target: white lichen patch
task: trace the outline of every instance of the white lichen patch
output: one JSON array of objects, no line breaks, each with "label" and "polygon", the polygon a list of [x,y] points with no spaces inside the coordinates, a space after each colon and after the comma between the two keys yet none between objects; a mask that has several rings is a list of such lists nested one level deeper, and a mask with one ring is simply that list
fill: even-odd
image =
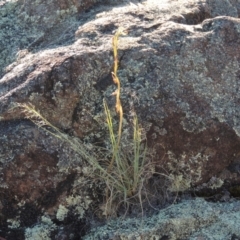
[{"label": "white lichen patch", "polygon": [[84,196],[84,197],[77,195],[79,196],[69,196],[66,200],[68,208],[69,207],[74,208],[77,215],[79,215],[79,218],[82,218],[84,214],[86,209],[88,209],[89,206],[92,201],[89,197],[90,196]]},{"label": "white lichen patch", "polygon": [[8,226],[10,229],[16,229],[20,227],[20,221],[16,219],[8,219],[7,222],[9,223]]},{"label": "white lichen patch", "polygon": [[25,240],[45,240],[51,240],[50,235],[52,231],[56,229],[56,225],[52,222],[50,218],[48,217],[43,216],[41,219],[41,222],[34,226],[35,227],[30,228],[26,228],[25,233]]},{"label": "white lichen patch", "polygon": [[57,212],[56,216],[59,221],[63,221],[64,219],[67,215],[69,211],[66,207],[60,204]]},{"label": "white lichen patch", "polygon": [[208,187],[212,189],[217,189],[221,187],[223,185],[224,181],[221,179],[216,177],[212,177],[206,185],[206,187]]},{"label": "white lichen patch", "polygon": [[84,215],[86,210],[88,209],[92,201],[89,196],[71,195],[72,196],[68,196],[65,201],[65,205],[61,204],[59,206],[56,214],[56,218],[60,221],[63,221],[67,216],[70,210],[74,212],[72,213],[77,216],[78,216],[79,219],[83,218]]},{"label": "white lichen patch", "polygon": [[174,192],[184,191],[188,190],[191,186],[191,179],[186,177],[187,176],[181,175],[177,175],[171,174],[169,175],[170,183],[171,183],[169,187],[168,188],[169,191]]},{"label": "white lichen patch", "polygon": [[168,155],[169,161],[167,165],[170,173],[169,176],[170,183],[169,188],[169,190],[173,192],[184,191],[188,189],[193,185],[194,185],[201,180],[202,176],[202,171],[205,164],[208,160],[209,156],[199,153],[195,155],[187,157],[184,153],[178,158],[170,151],[168,151]]}]

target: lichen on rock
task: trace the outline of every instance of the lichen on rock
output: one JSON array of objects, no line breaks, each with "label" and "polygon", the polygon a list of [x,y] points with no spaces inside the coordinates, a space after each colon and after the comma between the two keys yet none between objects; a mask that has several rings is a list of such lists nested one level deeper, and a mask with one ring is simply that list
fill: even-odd
[{"label": "lichen on rock", "polygon": [[[210,193],[228,192],[228,198],[219,199],[230,199],[238,194],[237,187],[240,182],[239,167],[240,139],[239,112],[239,68],[240,6],[237,1],[221,0],[130,1],[74,1],[62,0],[58,1],[26,0],[9,1],[3,0],[0,3],[0,143],[0,201],[1,217],[0,236],[9,239],[16,239],[16,234],[21,239],[61,239],[82,238],[92,223],[92,227],[102,217],[101,208],[105,192],[104,185],[95,175],[93,167],[66,143],[34,125],[16,104],[30,103],[46,119],[73,140],[80,140],[90,152],[99,149],[109,149],[109,142],[102,100],[105,98],[113,115],[113,123],[117,126],[117,118],[114,114],[115,98],[111,95],[115,89],[111,77],[113,59],[111,41],[114,32],[120,25],[128,29],[129,35],[119,40],[119,68],[118,75],[121,80],[121,101],[124,109],[123,124],[123,145],[129,147],[128,139],[131,134],[132,118],[136,113],[143,132],[144,139],[152,153],[152,172],[156,173],[146,187],[149,192],[148,199],[153,209],[160,209],[168,199],[168,204],[178,199],[175,195],[187,191],[204,189]],[[223,240],[231,237],[224,230],[222,217],[238,220],[238,202],[217,204],[207,203],[202,200],[186,201],[147,220],[143,229],[134,226],[135,222],[129,219],[119,226],[122,239],[154,238],[189,239],[215,234]],[[102,228],[106,235],[102,234],[100,239],[107,239],[118,234],[115,222],[109,231],[106,226]],[[239,232],[231,223],[227,222],[232,235],[240,236]],[[132,215],[142,214],[141,206],[131,207]],[[143,204],[147,215],[154,210]],[[195,218],[192,209],[199,209]],[[89,233],[96,237],[101,233]],[[218,209],[224,210],[221,216]],[[103,155],[99,155],[100,163]],[[123,210],[116,213],[124,214]]]}]

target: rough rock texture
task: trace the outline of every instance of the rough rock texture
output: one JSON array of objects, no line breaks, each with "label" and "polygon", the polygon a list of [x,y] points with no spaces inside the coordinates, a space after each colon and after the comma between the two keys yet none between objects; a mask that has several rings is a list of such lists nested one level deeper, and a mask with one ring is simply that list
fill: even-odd
[{"label": "rough rock texture", "polygon": [[91,11],[92,7],[97,5],[98,3],[110,5],[122,1],[110,0],[87,0],[89,1],[81,0],[52,0],[48,1],[38,0],[34,1],[28,0],[18,0],[16,1],[0,0],[0,24],[1,28],[0,39],[0,77],[4,74],[4,68],[8,66],[11,63],[27,55],[29,51],[36,51],[42,47],[51,47],[62,44],[68,44],[73,42],[74,40],[72,32],[77,29],[81,23],[87,16],[85,12],[90,11],[89,15],[94,15]]},{"label": "rough rock texture", "polygon": [[[79,239],[86,231],[91,217],[87,214],[89,209],[93,210],[98,203],[97,185],[89,180],[91,172],[86,163],[65,144],[29,122],[18,108],[13,108],[16,103],[30,102],[53,124],[72,136],[78,137],[86,143],[100,143],[107,145],[107,135],[102,100],[104,96],[114,110],[114,99],[111,95],[115,88],[112,83],[111,74],[112,61],[111,40],[113,32],[119,25],[128,28],[129,35],[121,39],[119,45],[120,66],[119,75],[122,85],[122,93],[121,97],[124,111],[124,128],[128,131],[134,110],[146,134],[148,144],[155,154],[152,159],[156,164],[156,171],[163,171],[168,174],[171,180],[168,187],[172,191],[183,191],[193,186],[215,188],[220,187],[223,183],[232,185],[240,182],[239,166],[240,142],[239,77],[240,47],[240,4],[233,0],[172,0],[123,3],[117,7],[94,4],[99,3],[110,3],[110,1],[53,1],[46,3],[35,1],[0,1],[1,50],[0,55],[0,142],[1,184],[0,199],[1,219],[0,236],[10,239]],[[238,187],[232,186],[228,189],[233,196],[239,196]]]},{"label": "rough rock texture", "polygon": [[216,240],[222,240],[239,239],[240,233],[239,223],[240,219],[240,201],[234,201],[230,203],[210,203],[200,199],[194,200],[186,200],[176,205],[173,205],[163,210],[158,214],[150,218],[145,218],[111,221],[104,226],[92,230],[94,231],[83,238],[85,240],[119,240],[117,239],[126,240],[144,239],[145,240],[176,239],[203,240],[207,239]]},{"label": "rough rock texture", "polygon": [[[61,224],[65,224],[64,234],[68,240],[73,233],[76,240],[86,231],[86,223],[83,216],[92,201],[92,185],[89,178],[89,174],[88,166],[84,165],[79,157],[60,141],[48,134],[42,130],[36,129],[36,126],[26,121],[15,121],[13,122],[1,122],[1,135],[0,139],[1,145],[1,191],[0,195],[1,203],[1,219],[0,236],[4,236],[8,239],[50,239],[50,229],[54,232],[52,236],[56,236],[61,233]],[[38,233],[35,230],[31,233],[31,228],[37,222],[42,223]],[[88,173],[88,178],[84,173]],[[84,185],[85,187],[79,187]]]}]

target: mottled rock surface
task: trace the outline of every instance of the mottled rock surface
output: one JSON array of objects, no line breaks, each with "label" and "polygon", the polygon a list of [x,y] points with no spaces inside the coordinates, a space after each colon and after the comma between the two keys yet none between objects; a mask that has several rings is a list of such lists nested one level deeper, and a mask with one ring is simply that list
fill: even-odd
[{"label": "mottled rock surface", "polygon": [[[40,48],[49,47],[53,47],[57,45],[63,45],[71,44],[74,40],[74,36],[73,32],[77,29],[79,25],[91,16],[95,15],[93,8],[100,3],[103,5],[113,5],[117,2],[121,4],[122,0],[87,0],[52,0],[48,1],[40,0],[35,1],[27,0],[18,0],[16,1],[0,0],[0,24],[1,28],[0,39],[0,77],[5,73],[4,68],[16,60],[18,60],[25,56],[31,51],[36,51]],[[85,13],[89,11],[89,15]]]},{"label": "mottled rock surface", "polygon": [[163,210],[158,214],[150,218],[141,218],[113,221],[109,221],[109,223],[102,227],[97,228],[91,233],[83,238],[85,240],[106,240],[110,239],[115,240],[122,239],[120,240],[151,239],[176,239],[203,240],[207,239],[212,240],[229,239],[239,239],[240,233],[239,223],[240,219],[240,201],[234,201],[230,203],[213,203],[207,202],[201,199],[185,201],[169,207]]},{"label": "mottled rock surface", "polygon": [[102,200],[101,187],[90,176],[93,170],[69,146],[33,124],[27,119],[19,108],[14,108],[17,103],[31,103],[45,118],[71,136],[79,138],[86,144],[100,144],[107,147],[108,139],[102,100],[106,98],[112,110],[114,110],[115,98],[111,95],[115,88],[111,79],[112,59],[111,39],[114,31],[120,26],[126,27],[130,33],[119,41],[119,75],[122,85],[121,97],[124,111],[124,135],[128,133],[131,126],[132,115],[136,112],[147,139],[148,146],[152,150],[156,171],[163,172],[170,177],[166,191],[179,192],[195,187],[200,191],[210,188],[228,187],[229,196],[239,196],[240,168],[240,107],[239,79],[240,49],[240,5],[238,1],[230,0],[205,0],[121,1],[41,1],[0,1],[0,77],[0,166],[1,170],[0,181],[1,185],[0,198],[1,219],[0,236],[12,239],[80,239],[92,224],[95,212]]}]

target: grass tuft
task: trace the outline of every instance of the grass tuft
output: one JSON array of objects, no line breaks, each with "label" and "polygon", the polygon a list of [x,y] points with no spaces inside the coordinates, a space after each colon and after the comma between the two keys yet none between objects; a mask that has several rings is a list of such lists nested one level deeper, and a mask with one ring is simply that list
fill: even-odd
[{"label": "grass tuft", "polygon": [[[32,104],[18,104],[25,116],[31,120],[36,124],[57,138],[65,142],[85,160],[89,164],[95,169],[94,177],[99,178],[106,184],[105,201],[103,208],[103,215],[110,216],[114,215],[120,206],[124,206],[128,208],[129,204],[134,203],[142,204],[142,191],[146,182],[151,176],[152,172],[149,161],[149,153],[146,147],[143,143],[141,129],[139,125],[137,116],[133,120],[133,138],[128,142],[127,147],[122,146],[121,138],[123,115],[123,111],[120,99],[120,81],[117,75],[118,63],[117,49],[118,47],[118,36],[127,34],[125,30],[121,28],[119,28],[113,38],[114,68],[112,74],[114,83],[118,86],[115,92],[116,98],[116,111],[119,115],[119,120],[118,133],[114,134],[114,128],[111,113],[105,100],[103,102],[111,145],[111,160],[106,156],[110,155],[105,153],[106,159],[102,159],[93,151],[89,150],[85,144],[80,139],[73,137],[71,137],[53,125],[38,112]],[[45,126],[49,126],[51,128],[46,128]]]}]

